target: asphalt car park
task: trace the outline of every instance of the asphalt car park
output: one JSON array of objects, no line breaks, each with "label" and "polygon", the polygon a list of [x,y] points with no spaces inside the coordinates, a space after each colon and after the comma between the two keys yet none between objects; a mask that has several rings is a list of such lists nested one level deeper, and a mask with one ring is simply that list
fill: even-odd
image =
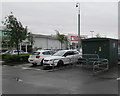
[{"label": "asphalt car park", "polygon": [[43,70],[43,66],[37,65],[38,66],[33,66],[29,63],[20,65],[21,64],[14,65],[16,66],[11,66],[3,65],[3,73],[2,71],[3,77],[2,79],[3,83],[3,93],[6,94],[48,94],[118,94],[118,67],[116,66],[106,71],[93,75],[93,70],[90,69],[82,66],[81,65],[74,62],[75,63],[70,64],[66,64],[62,66],[52,66],[45,70]]},{"label": "asphalt car park", "polygon": [[117,82],[118,71],[117,67],[113,67],[113,68],[109,70],[99,74],[95,76],[92,75],[92,71],[85,68],[81,68],[81,67],[77,65],[73,66],[66,66],[60,69],[57,66],[55,71],[46,70],[42,70],[42,66],[32,66],[28,63],[26,64],[14,66],[8,66],[4,65],[2,69],[2,77],[3,84],[2,86],[3,94],[44,94],[118,94],[118,80]]}]

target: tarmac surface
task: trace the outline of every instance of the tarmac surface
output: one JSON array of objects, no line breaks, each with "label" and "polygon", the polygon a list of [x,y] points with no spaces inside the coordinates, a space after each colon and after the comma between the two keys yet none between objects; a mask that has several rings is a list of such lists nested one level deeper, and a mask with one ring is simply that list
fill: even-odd
[{"label": "tarmac surface", "polygon": [[118,94],[118,81],[120,80],[117,80],[119,74],[118,67],[114,67],[107,71],[93,75],[91,70],[90,69],[82,68],[79,66],[66,67],[60,70],[51,71],[47,70],[42,70],[41,66],[33,67],[29,67],[32,65],[28,64],[22,64],[24,65],[10,66],[3,65],[2,70],[2,93],[5,94]]}]

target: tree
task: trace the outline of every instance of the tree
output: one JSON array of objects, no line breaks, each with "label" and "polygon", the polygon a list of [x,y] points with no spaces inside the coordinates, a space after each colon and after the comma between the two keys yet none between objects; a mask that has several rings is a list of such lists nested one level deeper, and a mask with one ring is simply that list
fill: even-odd
[{"label": "tree", "polygon": [[11,44],[15,44],[16,46],[17,51],[18,49],[18,56],[19,54],[19,44],[24,40],[27,38],[27,27],[24,28],[20,21],[19,22],[15,16],[14,16],[12,12],[11,13],[11,14],[6,17],[5,16],[5,21],[2,21],[2,22],[6,27],[5,31],[8,31],[10,33],[8,34],[7,35],[9,39],[9,42],[11,42]]},{"label": "tree", "polygon": [[98,32],[96,35],[96,38],[101,38],[100,34]]},{"label": "tree", "polygon": [[67,36],[64,36],[64,41],[66,45],[66,49],[68,49],[68,44],[70,43]]},{"label": "tree", "polygon": [[60,34],[58,30],[54,30],[56,31],[56,36],[59,41],[60,41],[61,45],[61,50],[62,48],[62,44],[64,43],[68,44],[68,40],[67,36],[63,35],[65,34]]},{"label": "tree", "polygon": [[34,42],[33,36],[31,32],[30,31],[27,35],[27,38],[31,45],[33,45],[35,41]]}]

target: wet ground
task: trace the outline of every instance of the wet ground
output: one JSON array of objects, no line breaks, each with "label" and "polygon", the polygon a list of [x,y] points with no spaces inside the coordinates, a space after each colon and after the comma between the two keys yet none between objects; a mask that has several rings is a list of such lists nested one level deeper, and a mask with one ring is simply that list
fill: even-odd
[{"label": "wet ground", "polygon": [[5,94],[118,94],[118,81],[120,80],[117,80],[118,76],[118,67],[114,67],[111,69],[107,71],[94,75],[90,69],[82,68],[79,66],[71,66],[63,68],[62,67],[59,71],[56,67],[56,70],[54,71],[44,70],[43,71],[41,66],[33,67],[32,68],[30,64],[22,64],[24,65],[10,66],[3,65],[2,70],[2,93]]}]

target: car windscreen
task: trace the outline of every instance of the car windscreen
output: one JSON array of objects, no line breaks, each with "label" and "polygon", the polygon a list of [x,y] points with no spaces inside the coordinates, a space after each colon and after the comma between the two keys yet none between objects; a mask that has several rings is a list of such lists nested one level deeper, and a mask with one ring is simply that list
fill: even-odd
[{"label": "car windscreen", "polygon": [[[14,53],[18,53],[18,51],[14,51]],[[19,50],[19,52],[20,52],[20,51]]]},{"label": "car windscreen", "polygon": [[64,50],[56,52],[53,56],[63,56],[66,52],[67,51],[62,51]]},{"label": "car windscreen", "polygon": [[3,53],[10,53],[10,50],[8,50]]},{"label": "car windscreen", "polygon": [[39,52],[33,52],[32,55],[39,55],[41,53]]}]

